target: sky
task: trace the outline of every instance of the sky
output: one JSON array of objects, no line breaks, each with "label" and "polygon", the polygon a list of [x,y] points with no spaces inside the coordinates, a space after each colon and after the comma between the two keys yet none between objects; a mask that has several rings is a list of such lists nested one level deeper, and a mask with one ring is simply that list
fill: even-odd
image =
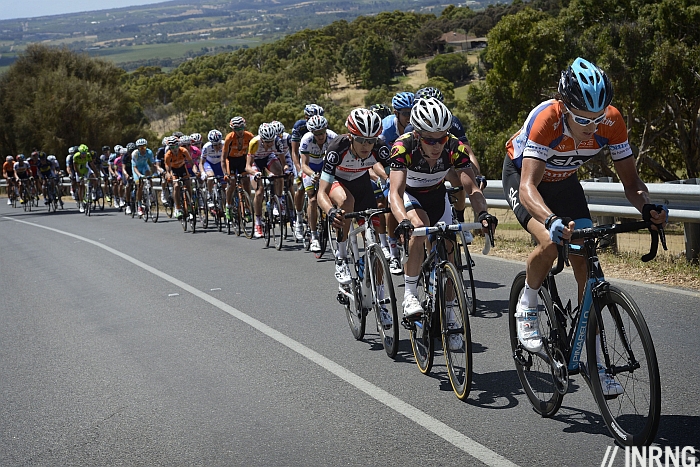
[{"label": "sky", "polygon": [[164,0],[53,0],[0,0],[0,20],[23,18],[71,13],[105,9],[111,9],[130,6],[151,4],[166,1]]}]

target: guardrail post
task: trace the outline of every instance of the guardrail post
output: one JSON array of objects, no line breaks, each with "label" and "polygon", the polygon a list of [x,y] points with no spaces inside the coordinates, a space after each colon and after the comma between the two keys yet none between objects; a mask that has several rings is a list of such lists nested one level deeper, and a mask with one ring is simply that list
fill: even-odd
[{"label": "guardrail post", "polygon": [[[617,236],[618,235],[614,234],[610,237],[608,247],[612,253],[618,253],[618,247]],[[597,216],[598,224],[603,225],[611,224],[615,223],[615,216]],[[583,181],[590,182],[613,183],[613,177],[599,177],[585,180]]]},{"label": "guardrail post", "polygon": [[[693,263],[698,263],[700,256],[700,224],[687,222],[683,224],[684,228],[685,252],[687,261]],[[693,179],[681,180],[666,182],[667,183],[674,183],[685,184],[700,185],[700,179],[696,178]]]}]

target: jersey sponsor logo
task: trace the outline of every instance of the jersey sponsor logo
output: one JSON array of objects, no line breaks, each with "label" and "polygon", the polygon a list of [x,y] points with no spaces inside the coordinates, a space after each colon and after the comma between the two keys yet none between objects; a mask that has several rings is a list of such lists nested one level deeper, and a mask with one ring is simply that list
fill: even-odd
[{"label": "jersey sponsor logo", "polygon": [[326,158],[327,162],[333,165],[337,165],[339,162],[339,156],[337,152],[333,151],[326,154]]},{"label": "jersey sponsor logo", "polygon": [[519,207],[519,203],[517,199],[517,192],[519,191],[514,188],[512,186],[509,191],[509,195],[508,196],[510,205],[511,205],[512,210],[515,210],[518,205]]},{"label": "jersey sponsor logo", "polygon": [[581,158],[577,158],[572,156],[554,156],[547,161],[547,162],[552,165],[560,167],[577,167],[583,165],[590,157]]}]

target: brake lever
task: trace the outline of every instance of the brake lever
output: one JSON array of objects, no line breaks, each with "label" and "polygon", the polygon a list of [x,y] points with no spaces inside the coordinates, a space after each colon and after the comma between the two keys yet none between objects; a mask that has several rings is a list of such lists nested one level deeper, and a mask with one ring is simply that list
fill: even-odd
[{"label": "brake lever", "polygon": [[650,261],[655,258],[658,250],[659,236],[659,230],[653,230],[650,228],[649,230],[651,234],[651,244],[649,253],[642,256],[641,261],[646,262]]}]

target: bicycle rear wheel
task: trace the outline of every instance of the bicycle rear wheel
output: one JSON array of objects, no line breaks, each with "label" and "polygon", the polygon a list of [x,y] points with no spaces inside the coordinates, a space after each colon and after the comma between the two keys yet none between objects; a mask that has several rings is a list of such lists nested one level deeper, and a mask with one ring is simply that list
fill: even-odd
[{"label": "bicycle rear wheel", "polygon": [[357,263],[351,251],[349,250],[347,259],[350,270],[355,272],[352,276],[351,284],[338,286],[346,292],[346,294],[339,292],[339,297],[342,295],[344,299],[343,303],[345,307],[346,317],[353,336],[356,340],[360,340],[365,336],[366,322],[366,314],[363,309],[361,298],[361,287],[360,280],[357,273]]},{"label": "bicycle rear wheel", "polygon": [[[622,290],[610,285],[608,291],[598,299],[599,313],[591,312],[587,338],[588,369],[590,376],[591,388],[604,420],[614,438],[623,446],[649,446],[654,440],[660,419],[661,393],[659,370],[652,338],[641,312],[635,302]],[[598,374],[599,365],[611,373],[624,390],[622,394],[612,397],[603,395],[601,381]],[[600,327],[601,341],[606,348],[611,363],[607,366],[602,354],[598,358],[596,348],[596,333]]]},{"label": "bicycle rear wheel", "polygon": [[434,359],[434,333],[433,326],[438,324],[433,322],[433,312],[434,306],[432,297],[427,290],[427,271],[421,271],[417,285],[417,297],[424,311],[420,319],[411,323],[410,332],[410,339],[416,363],[421,373],[428,374],[432,367]]},{"label": "bicycle rear wheel", "polygon": [[184,214],[186,217],[186,222],[188,222],[190,226],[190,229],[193,234],[196,232],[196,222],[197,224],[196,210],[195,206],[193,206],[190,194],[188,189],[184,186],[180,188],[183,190],[184,208]]},{"label": "bicycle rear wheel", "polygon": [[468,317],[468,303],[464,293],[464,288],[461,275],[454,265],[448,262],[443,266],[442,271],[440,310],[441,314],[440,318],[443,349],[450,381],[458,399],[465,400],[468,396],[470,389],[472,377],[472,360],[470,327]]},{"label": "bicycle rear wheel", "polygon": [[271,229],[271,239],[275,247],[278,251],[281,250],[283,243],[281,220],[282,212],[278,196],[274,195],[271,200],[270,204],[272,208],[272,212],[270,213]]},{"label": "bicycle rear wheel", "polygon": [[[397,355],[399,339],[397,308],[393,282],[388,263],[379,245],[373,245],[369,252],[370,277],[371,281],[373,305],[376,321],[377,329],[386,353],[389,358],[393,358]],[[385,324],[382,319],[382,312],[386,313],[391,320],[391,323]]]},{"label": "bicycle rear wheel", "polygon": [[[558,411],[562,404],[563,396],[557,389],[558,383],[553,373],[546,354],[544,350],[536,354],[530,353],[522,347],[517,336],[517,331],[515,313],[525,286],[525,272],[521,272],[516,277],[511,287],[509,302],[509,322],[511,346],[518,376],[525,392],[535,411],[544,417],[551,417]],[[557,334],[556,320],[554,316],[552,301],[547,289],[543,286],[539,293],[539,316],[540,334],[552,350],[559,348],[553,343]]]}]

